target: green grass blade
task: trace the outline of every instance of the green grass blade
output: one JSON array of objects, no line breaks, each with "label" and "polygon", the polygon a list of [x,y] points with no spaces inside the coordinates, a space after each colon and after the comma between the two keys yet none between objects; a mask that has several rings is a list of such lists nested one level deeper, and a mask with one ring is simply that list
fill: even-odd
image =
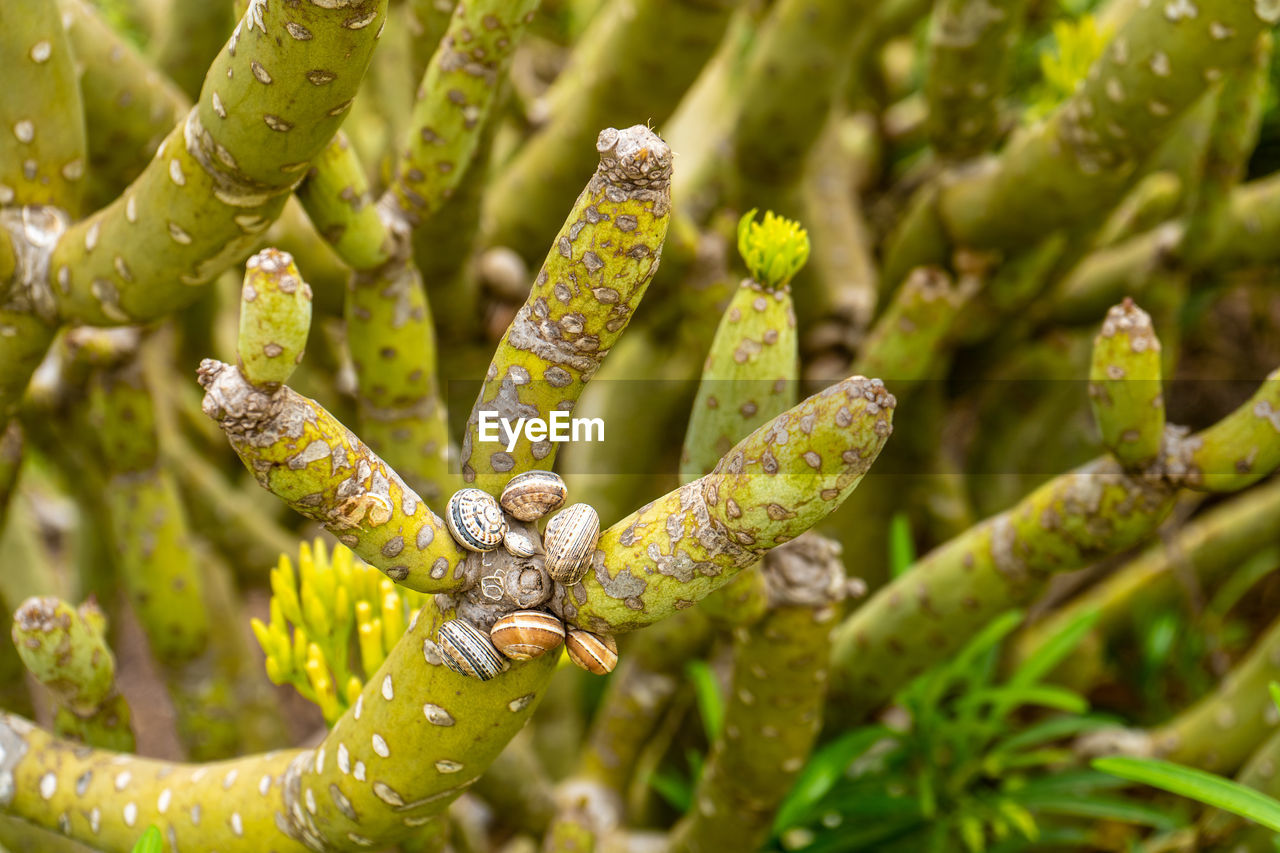
[{"label": "green grass blade", "polygon": [[1092,765],[1095,769],[1177,794],[1233,813],[1280,833],[1280,802],[1253,789],[1213,774],[1161,760],[1121,756],[1113,756],[1093,760]]}]

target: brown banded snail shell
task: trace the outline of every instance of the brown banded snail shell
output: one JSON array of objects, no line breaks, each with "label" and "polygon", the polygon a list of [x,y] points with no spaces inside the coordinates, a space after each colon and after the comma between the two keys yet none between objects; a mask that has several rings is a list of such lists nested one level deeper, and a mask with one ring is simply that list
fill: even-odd
[{"label": "brown banded snail shell", "polygon": [[534,470],[517,475],[508,482],[502,492],[500,499],[501,506],[518,520],[527,522],[536,520],[561,506],[565,501],[567,494],[567,488],[563,480],[551,471]]},{"label": "brown banded snail shell", "polygon": [[586,573],[595,551],[600,532],[600,520],[595,510],[587,504],[575,504],[562,511],[548,522],[544,536],[545,560],[546,569],[553,579],[567,586],[571,586],[579,582]]},{"label": "brown banded snail shell", "polygon": [[463,675],[477,678],[483,681],[490,680],[508,668],[508,664],[484,632],[465,620],[453,619],[440,625],[438,645],[443,662],[452,670]]},{"label": "brown banded snail shell", "polygon": [[507,522],[498,501],[486,492],[476,488],[465,488],[457,492],[450,498],[446,508],[446,523],[455,540],[466,549],[477,552],[490,551],[500,546],[507,531]]},{"label": "brown banded snail shell", "polygon": [[572,662],[584,670],[597,675],[605,675],[612,671],[616,665],[618,658],[617,643],[611,635],[598,635],[579,629],[569,630],[566,640],[566,649]]},{"label": "brown banded snail shell", "polygon": [[521,522],[508,524],[508,529],[503,539],[503,544],[507,551],[517,557],[531,557],[542,550],[542,544],[536,530],[529,524]]},{"label": "brown banded snail shell", "polygon": [[559,648],[565,639],[565,629],[563,623],[553,615],[539,611],[521,610],[507,614],[496,621],[490,631],[490,638],[495,647],[503,654],[515,660],[528,660]]}]

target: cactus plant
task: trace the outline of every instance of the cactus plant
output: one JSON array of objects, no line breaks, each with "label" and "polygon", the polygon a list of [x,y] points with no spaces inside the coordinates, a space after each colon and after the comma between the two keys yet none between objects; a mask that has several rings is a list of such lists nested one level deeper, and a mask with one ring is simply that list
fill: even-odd
[{"label": "cactus plant", "polygon": [[1280,466],[1280,346],[1276,346],[1280,190],[1272,171],[1276,2],[849,2],[845,0],[248,0],[193,5],[152,0],[15,0],[0,11],[0,57],[12,80],[0,99],[0,597],[15,619],[0,652],[0,846],[15,850],[878,850],[1195,849],[1254,838],[1234,819],[1185,804],[1163,810],[1086,765],[1100,751],[1127,751],[1182,763],[1273,794],[1277,470]]}]

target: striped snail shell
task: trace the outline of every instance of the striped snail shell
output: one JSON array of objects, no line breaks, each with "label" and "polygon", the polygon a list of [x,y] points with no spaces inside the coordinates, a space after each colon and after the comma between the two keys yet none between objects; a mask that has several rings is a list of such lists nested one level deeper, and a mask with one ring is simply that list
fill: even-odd
[{"label": "striped snail shell", "polygon": [[531,557],[543,550],[540,538],[532,525],[522,522],[516,522],[508,524],[508,529],[503,539],[503,544],[507,551],[517,557]]},{"label": "striped snail shell", "polygon": [[599,635],[579,629],[569,630],[566,640],[566,649],[572,662],[584,670],[597,675],[605,675],[612,671],[616,665],[618,658],[617,643],[611,635]]},{"label": "striped snail shell", "polygon": [[551,471],[534,470],[517,475],[508,482],[502,492],[500,499],[501,506],[514,517],[522,521],[533,521],[560,507],[564,502],[567,495],[567,488],[563,480]]},{"label": "striped snail shell", "polygon": [[514,660],[528,660],[559,648],[566,638],[564,624],[554,615],[535,610],[518,610],[497,619],[490,632],[490,638],[493,644],[501,653]]},{"label": "striped snail shell", "polygon": [[490,551],[500,546],[507,529],[507,523],[498,501],[486,492],[476,488],[465,488],[455,493],[449,500],[446,510],[446,523],[455,540],[466,549],[477,552]]},{"label": "striped snail shell", "polygon": [[575,504],[559,513],[548,522],[544,536],[545,562],[547,570],[553,579],[567,586],[571,586],[579,582],[585,574],[595,551],[600,532],[600,520],[595,510],[587,504]]},{"label": "striped snail shell", "polygon": [[508,668],[508,664],[484,632],[464,619],[452,619],[440,625],[438,644],[444,664],[457,673],[486,681],[493,678]]}]

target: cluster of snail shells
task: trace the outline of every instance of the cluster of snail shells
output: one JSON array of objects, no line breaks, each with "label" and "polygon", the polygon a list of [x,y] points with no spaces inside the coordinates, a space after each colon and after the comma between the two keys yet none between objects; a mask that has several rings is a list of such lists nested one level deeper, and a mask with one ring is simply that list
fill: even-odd
[{"label": "cluster of snail shells", "polygon": [[495,575],[482,575],[480,595],[493,603],[509,603],[521,607],[496,619],[487,633],[467,619],[458,617],[441,625],[439,645],[445,665],[461,674],[488,681],[508,668],[507,660],[529,660],[565,645],[571,661],[594,674],[608,674],[617,663],[617,646],[612,637],[575,629],[570,630],[553,614],[527,608],[545,600],[535,576],[541,573],[569,587],[581,581],[589,567],[601,532],[598,514],[586,503],[570,506],[551,519],[542,538],[533,523],[563,505],[568,492],[562,479],[550,471],[530,471],[512,478],[498,499],[477,488],[463,488],[449,499],[444,520],[455,540],[487,566],[491,560],[488,553],[501,547],[522,561],[509,567],[494,559]]}]

